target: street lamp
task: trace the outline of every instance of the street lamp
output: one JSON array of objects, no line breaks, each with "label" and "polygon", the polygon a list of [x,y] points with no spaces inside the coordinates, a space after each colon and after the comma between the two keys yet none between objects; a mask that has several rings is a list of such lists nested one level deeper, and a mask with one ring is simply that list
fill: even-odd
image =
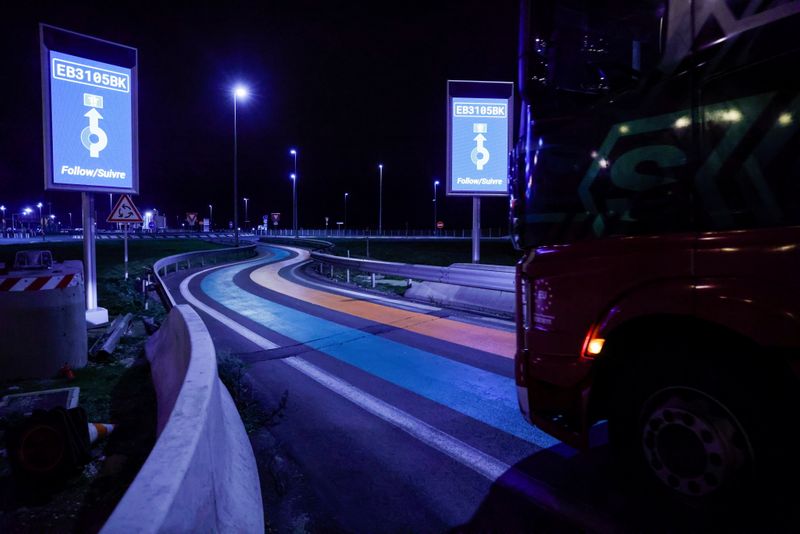
[{"label": "street lamp", "polygon": [[297,160],[298,154],[296,149],[291,149],[290,153],[294,158],[294,172],[291,176],[292,181],[293,185],[293,230],[295,238],[299,237],[298,236],[298,229],[297,202],[296,185],[297,177]]},{"label": "street lamp", "polygon": [[6,228],[6,224],[5,215],[6,208],[4,205],[0,205],[0,211],[2,211],[2,224],[3,232],[5,233]]},{"label": "street lamp", "polygon": [[349,194],[350,193],[346,192],[344,194],[344,226],[346,229],[347,225],[347,201]]},{"label": "street lamp", "polygon": [[213,230],[213,208],[212,204],[208,204],[209,210],[209,231]]},{"label": "street lamp", "polygon": [[245,228],[249,228],[248,206],[248,201],[249,199],[245,197],[246,198],[243,198],[245,206],[245,219],[244,224],[245,222]]},{"label": "street lamp", "polygon": [[[25,209],[24,207],[23,214],[27,217],[25,217],[27,220],[29,215],[33,212],[32,208],[28,207],[26,207]],[[29,231],[30,233],[30,223],[28,219],[28,232]],[[23,223],[23,227],[24,229],[24,225]]]},{"label": "street lamp", "polygon": [[72,212],[68,212],[70,224],[70,229],[74,229],[72,216]]},{"label": "street lamp", "polygon": [[382,233],[382,176],[383,164],[379,164],[379,210],[378,233],[380,236]]},{"label": "street lamp", "polygon": [[238,152],[237,135],[237,103],[240,98],[243,99],[247,97],[248,93],[247,88],[238,84],[233,90],[234,116],[234,194],[233,198],[234,202],[234,223],[235,245],[237,248],[239,244],[238,207],[238,165],[237,156]]},{"label": "street lamp", "polygon": [[43,240],[45,240],[44,225],[44,221],[42,215],[42,206],[43,206],[42,202],[40,202],[36,205],[39,210],[39,222],[41,229]]},{"label": "street lamp", "polygon": [[293,198],[293,227],[294,237],[296,238],[298,237],[297,222],[297,206],[296,187],[297,175],[294,173],[290,174],[290,179],[292,180]]},{"label": "street lamp", "polygon": [[433,200],[434,214],[434,223],[433,227],[434,229],[434,233],[437,233],[437,192],[438,186],[440,182],[436,179],[434,182],[434,196]]}]

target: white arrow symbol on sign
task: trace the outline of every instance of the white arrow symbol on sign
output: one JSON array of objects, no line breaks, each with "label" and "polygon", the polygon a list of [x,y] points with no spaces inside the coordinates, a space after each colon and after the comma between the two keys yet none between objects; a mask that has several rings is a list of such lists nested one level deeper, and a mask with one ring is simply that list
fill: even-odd
[{"label": "white arrow symbol on sign", "polygon": [[[471,160],[476,166],[479,171],[484,169],[484,167],[490,158],[490,153],[484,146],[484,142],[486,141],[486,137],[481,132],[472,139],[477,142],[477,146],[471,151]],[[480,155],[480,158],[477,156]]]},{"label": "white arrow symbol on sign", "polygon": [[[83,129],[81,133],[81,141],[84,147],[90,151],[90,157],[98,159],[100,151],[106,148],[108,141],[107,134],[99,125],[99,120],[103,118],[101,114],[93,107],[84,116],[89,118],[89,126]],[[96,141],[92,142],[89,138],[93,135],[97,137]]]}]

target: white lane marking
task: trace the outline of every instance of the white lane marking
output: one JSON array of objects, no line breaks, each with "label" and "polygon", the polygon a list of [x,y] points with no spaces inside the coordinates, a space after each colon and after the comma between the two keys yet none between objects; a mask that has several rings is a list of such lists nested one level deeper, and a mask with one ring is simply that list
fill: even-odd
[{"label": "white lane marking", "polygon": [[269,350],[280,347],[277,344],[240,325],[236,322],[223,314],[206,305],[193,296],[188,287],[189,284],[193,278],[199,275],[213,270],[240,264],[244,263],[253,262],[249,259],[248,261],[213,267],[194,274],[184,279],[180,285],[180,294],[193,306],[202,311],[248,340],[266,350]]},{"label": "white lane marking", "polygon": [[492,481],[498,478],[509,469],[509,465],[441,431],[405,412],[383,401],[328,373],[299,356],[280,360],[370,413],[399,428],[417,439],[468,467]]},{"label": "white lane marking", "polygon": [[[293,368],[359,407],[404,431],[413,437],[493,482],[497,482],[502,477],[509,480],[506,484],[542,508],[559,515],[570,522],[596,531],[613,532],[617,530],[613,522],[578,503],[573,503],[548,485],[473,447],[446,433],[328,373],[301,357],[289,357],[279,361]],[[216,266],[191,275],[180,283],[180,292],[186,300],[246,339],[266,350],[279,346],[200,302],[191,293],[188,287],[189,283],[194,277],[207,272],[236,264]],[[249,260],[237,264],[253,262]]]}]

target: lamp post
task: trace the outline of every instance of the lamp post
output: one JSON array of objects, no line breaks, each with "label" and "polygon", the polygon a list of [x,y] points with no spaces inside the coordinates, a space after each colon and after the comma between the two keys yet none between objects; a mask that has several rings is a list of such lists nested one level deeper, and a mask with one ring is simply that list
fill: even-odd
[{"label": "lamp post", "polygon": [[233,197],[234,203],[234,223],[235,245],[237,248],[239,244],[238,207],[238,163],[237,158],[238,154],[237,125],[237,103],[239,98],[246,98],[248,91],[244,86],[238,85],[233,89],[234,127],[234,193]]},{"label": "lamp post", "polygon": [[437,192],[438,186],[440,182],[436,179],[434,182],[434,196],[433,200],[434,214],[434,222],[433,226],[434,230],[434,233],[438,233],[437,230]]},{"label": "lamp post", "polygon": [[5,214],[6,208],[4,205],[0,205],[0,211],[2,211],[2,229],[4,234],[5,234],[6,228],[6,223]]},{"label": "lamp post", "polygon": [[298,236],[296,215],[297,211],[296,186],[297,175],[294,173],[290,173],[290,179],[292,180],[293,198],[293,229],[294,237],[297,238]]},{"label": "lamp post", "polygon": [[[26,207],[25,209],[24,207],[23,213],[26,217],[24,218],[28,219],[28,232],[30,232],[30,223],[28,218],[31,213],[33,212],[32,208],[28,207]],[[24,228],[24,223],[23,226]]]},{"label": "lamp post", "polygon": [[379,172],[379,213],[378,230],[378,234],[381,235],[382,233],[382,176],[383,164],[378,164]]},{"label": "lamp post", "polygon": [[346,229],[347,225],[347,201],[349,194],[350,193],[346,192],[344,194],[344,226]]},{"label": "lamp post", "polygon": [[74,229],[72,216],[72,212],[68,212],[70,224],[70,228],[71,230]]},{"label": "lamp post", "polygon": [[243,199],[245,206],[245,219],[244,221],[246,230],[249,226],[248,207],[248,198],[244,197]]},{"label": "lamp post", "polygon": [[44,221],[42,215],[42,206],[43,206],[42,202],[40,202],[36,205],[39,210],[39,221],[41,229],[43,241],[45,240],[44,223]]},{"label": "lamp post", "polygon": [[213,231],[213,206],[214,205],[210,204],[208,205],[209,209],[209,231]]},{"label": "lamp post", "polygon": [[296,239],[298,236],[298,226],[297,203],[296,185],[297,179],[297,161],[298,153],[296,149],[291,149],[290,153],[294,158],[294,172],[291,176],[293,187],[293,232]]}]

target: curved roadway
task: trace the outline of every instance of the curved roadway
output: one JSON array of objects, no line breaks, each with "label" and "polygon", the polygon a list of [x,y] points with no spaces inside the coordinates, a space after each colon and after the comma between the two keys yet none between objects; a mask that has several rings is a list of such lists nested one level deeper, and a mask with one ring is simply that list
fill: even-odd
[{"label": "curved roadway", "polygon": [[[525,532],[616,531],[641,528],[653,515],[666,512],[646,491],[632,496],[607,463],[601,428],[597,429],[599,446],[582,456],[522,420],[517,404],[513,374],[514,335],[511,323],[452,312],[399,299],[328,286],[300,272],[309,255],[306,250],[264,245],[254,260],[211,268],[169,281],[176,300],[191,303],[205,318],[219,353],[232,353],[249,364],[247,374],[261,404],[273,410],[285,394],[288,400],[276,426],[270,427],[267,447],[256,446],[263,486],[274,486],[265,499],[268,523],[280,531],[299,529],[329,532]],[[709,525],[708,519],[669,511],[669,522]]]}]

